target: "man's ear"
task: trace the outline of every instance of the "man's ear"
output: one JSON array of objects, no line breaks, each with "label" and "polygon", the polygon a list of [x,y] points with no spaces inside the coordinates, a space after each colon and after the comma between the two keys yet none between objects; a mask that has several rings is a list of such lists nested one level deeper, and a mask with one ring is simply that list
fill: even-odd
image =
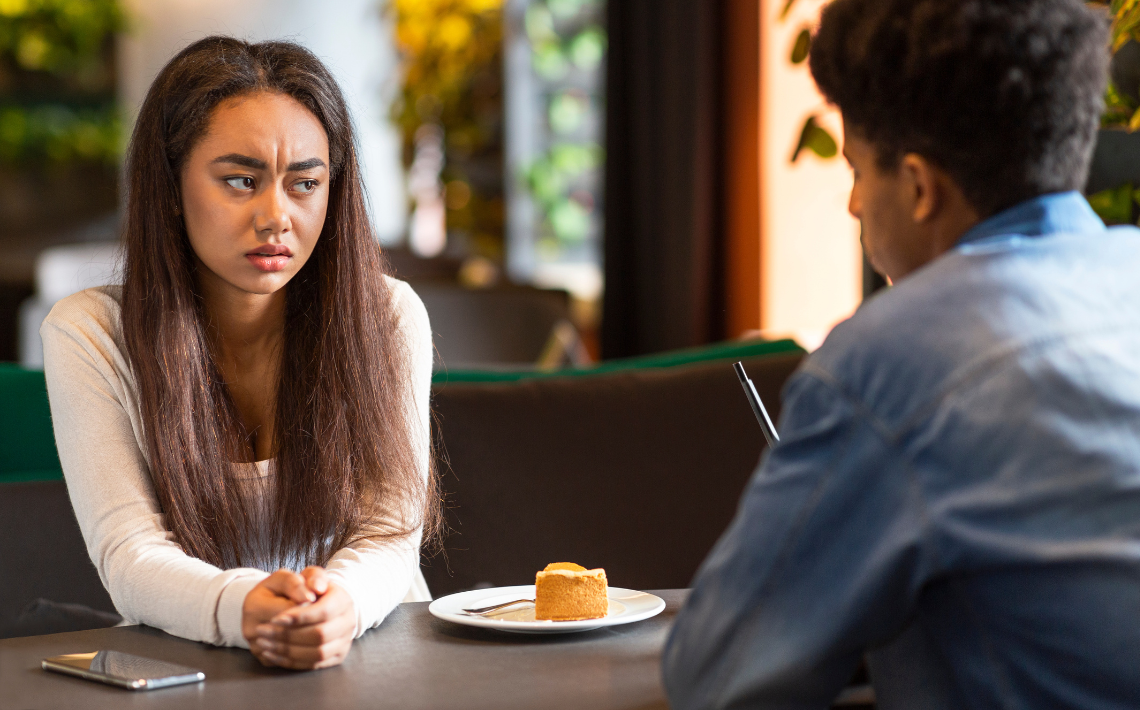
[{"label": "man's ear", "polygon": [[926,222],[937,214],[942,205],[942,188],[939,170],[922,155],[909,153],[902,158],[900,169],[903,185],[911,202],[911,212],[913,221],[917,224]]}]

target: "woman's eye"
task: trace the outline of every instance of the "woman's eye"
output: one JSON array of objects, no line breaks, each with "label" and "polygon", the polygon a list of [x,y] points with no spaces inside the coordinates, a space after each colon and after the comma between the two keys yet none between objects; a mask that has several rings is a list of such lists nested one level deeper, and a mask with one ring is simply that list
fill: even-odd
[{"label": "woman's eye", "polygon": [[235,177],[227,178],[225,182],[236,189],[243,190],[249,190],[253,188],[254,182],[252,178],[243,176],[244,177]]},{"label": "woman's eye", "polygon": [[313,191],[318,184],[316,180],[304,180],[296,183],[295,188],[298,192],[305,193],[309,193]]}]

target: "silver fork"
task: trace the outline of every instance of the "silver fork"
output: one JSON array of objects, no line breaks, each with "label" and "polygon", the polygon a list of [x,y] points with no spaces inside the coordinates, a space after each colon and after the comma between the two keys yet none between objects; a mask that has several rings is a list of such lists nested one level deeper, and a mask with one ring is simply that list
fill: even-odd
[{"label": "silver fork", "polygon": [[523,603],[534,603],[534,599],[521,599],[486,607],[469,609],[463,609],[462,611],[468,614],[477,615],[482,615],[510,606]]}]

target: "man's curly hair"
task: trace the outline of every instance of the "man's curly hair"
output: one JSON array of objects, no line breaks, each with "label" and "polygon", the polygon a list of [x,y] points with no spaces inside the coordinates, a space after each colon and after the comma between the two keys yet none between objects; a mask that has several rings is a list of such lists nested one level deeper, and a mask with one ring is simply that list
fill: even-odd
[{"label": "man's curly hair", "polygon": [[1107,19],[1077,0],[836,0],[825,8],[811,50],[811,72],[824,95],[841,110],[846,124],[874,146],[881,168],[894,170],[905,153],[921,154],[947,171],[983,218],[1042,194],[1079,189],[1085,186],[1101,112],[1109,62]]}]

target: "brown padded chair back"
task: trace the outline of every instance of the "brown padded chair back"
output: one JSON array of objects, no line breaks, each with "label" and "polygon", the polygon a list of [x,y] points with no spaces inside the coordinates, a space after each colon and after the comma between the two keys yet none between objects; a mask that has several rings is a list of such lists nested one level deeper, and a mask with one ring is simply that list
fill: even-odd
[{"label": "brown padded chair back", "polygon": [[427,281],[411,284],[428,311],[433,331],[437,369],[454,369],[509,364],[531,365],[537,361],[547,343],[556,324],[569,318],[569,295],[565,292],[517,286],[474,290],[451,284]]},{"label": "brown padded chair back", "polygon": [[[611,586],[639,589],[687,588],[699,565],[734,515],[740,496],[759,459],[765,442],[729,361],[578,377],[542,378],[502,384],[453,383],[436,386],[433,402],[442,485],[448,497],[446,516],[452,531],[445,540],[445,554],[424,560],[423,570],[434,597],[483,585],[502,586],[533,583],[535,573],[550,562],[567,561],[606,569]],[[781,389],[802,358],[799,353],[743,361],[773,419],[778,416]]]},{"label": "brown padded chair back", "polygon": [[89,557],[63,480],[13,483],[0,483],[0,576],[4,581],[0,586],[0,637],[28,604],[39,598],[62,603],[78,603],[104,612],[115,612],[114,607]]}]

